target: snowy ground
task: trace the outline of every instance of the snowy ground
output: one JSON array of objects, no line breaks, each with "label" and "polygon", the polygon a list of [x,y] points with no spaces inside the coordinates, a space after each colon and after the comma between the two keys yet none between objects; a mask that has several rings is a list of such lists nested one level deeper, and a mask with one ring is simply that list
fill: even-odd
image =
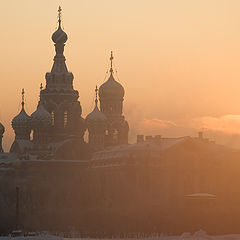
[{"label": "snowy ground", "polygon": [[[194,234],[186,233],[184,233],[180,236],[170,236],[162,235],[158,237],[138,238],[114,238],[114,240],[126,240],[124,239],[134,240],[138,239],[143,240],[240,240],[240,234],[225,235],[213,236],[209,235],[202,231],[199,231]],[[101,240],[101,239],[81,238],[65,238],[57,236],[47,235],[39,235],[41,236],[27,237],[0,237],[0,240],[7,240],[11,239],[22,240],[69,240]],[[109,239],[103,239],[106,240],[113,240],[113,238]]]}]

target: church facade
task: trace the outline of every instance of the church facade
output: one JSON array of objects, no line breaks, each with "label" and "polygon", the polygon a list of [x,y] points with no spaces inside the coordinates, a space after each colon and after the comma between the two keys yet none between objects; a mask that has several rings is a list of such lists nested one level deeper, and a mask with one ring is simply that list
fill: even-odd
[{"label": "church facade", "polygon": [[[24,88],[22,91],[22,108],[20,112],[12,121],[12,126],[15,132],[15,139],[11,147],[10,152],[17,154],[19,158],[24,159],[34,158],[41,159],[55,159],[74,160],[89,159],[93,152],[104,149],[106,147],[128,143],[128,136],[129,126],[123,115],[123,103],[125,91],[122,85],[115,80],[112,64],[113,60],[113,56],[112,51],[110,59],[111,63],[108,80],[100,86],[99,91],[96,86],[96,97],[94,110],[84,119],[82,116],[82,107],[79,98],[79,92],[73,86],[73,73],[68,71],[64,54],[64,49],[68,36],[63,30],[61,24],[61,9],[59,6],[58,23],[58,28],[52,35],[52,40],[54,43],[56,53],[51,71],[45,74],[46,82],[45,88],[41,83],[40,90],[40,96],[36,111],[29,116],[24,109]],[[88,144],[84,140],[84,134],[88,130]],[[100,109],[98,105],[98,100],[100,103]]]}]

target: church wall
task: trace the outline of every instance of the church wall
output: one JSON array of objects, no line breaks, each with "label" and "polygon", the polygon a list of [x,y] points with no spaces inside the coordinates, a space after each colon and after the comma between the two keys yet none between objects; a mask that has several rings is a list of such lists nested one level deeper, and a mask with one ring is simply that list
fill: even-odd
[{"label": "church wall", "polygon": [[[84,161],[18,161],[0,168],[0,232],[9,231],[15,227],[15,205],[16,201],[15,189],[17,185],[20,189],[20,217],[21,229],[32,230],[68,231],[76,229],[87,235],[105,232],[112,234],[118,234],[122,232],[159,232],[178,233],[203,229],[211,233],[237,232],[238,226],[234,223],[240,221],[240,210],[239,203],[240,199],[239,186],[240,178],[238,168],[240,170],[239,153],[221,152],[221,154],[212,154],[201,149],[192,151],[188,148],[181,147],[162,153],[158,158],[148,157],[133,159],[109,159],[102,163],[92,165]],[[199,199],[195,200],[187,198],[186,194],[205,193],[217,195],[215,199]]]}]

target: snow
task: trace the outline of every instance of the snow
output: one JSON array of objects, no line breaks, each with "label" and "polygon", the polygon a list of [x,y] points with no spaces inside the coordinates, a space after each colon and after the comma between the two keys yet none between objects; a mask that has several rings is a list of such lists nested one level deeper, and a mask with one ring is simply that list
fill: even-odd
[{"label": "snow", "polygon": [[190,194],[185,196],[188,197],[197,197],[195,198],[200,197],[205,197],[212,198],[216,198],[216,195],[205,193],[196,193],[194,194]]},{"label": "snow", "polygon": [[182,137],[178,138],[161,138],[159,142],[159,140],[150,139],[152,140],[147,140],[143,142],[132,144],[128,144],[106,148],[105,150],[98,152],[95,153],[92,158],[91,161],[101,160],[114,159],[121,159],[132,158],[142,156],[149,154],[148,156],[154,157],[158,157],[161,153],[162,151],[166,150],[175,145],[188,139],[190,138],[188,137]]},{"label": "snow", "polygon": [[240,239],[240,234],[217,235],[216,236],[210,235],[201,230],[193,234],[186,232],[179,236],[170,236],[162,234],[159,236],[157,236],[141,237],[141,234],[139,234],[138,233],[139,237],[131,238],[84,238],[65,238],[58,236],[48,235],[44,235],[24,237],[0,237],[0,240],[8,240],[12,239],[21,240],[71,240],[97,240],[95,239],[104,240],[127,240],[125,239],[134,240],[138,240],[136,239],[145,240],[236,240]]}]

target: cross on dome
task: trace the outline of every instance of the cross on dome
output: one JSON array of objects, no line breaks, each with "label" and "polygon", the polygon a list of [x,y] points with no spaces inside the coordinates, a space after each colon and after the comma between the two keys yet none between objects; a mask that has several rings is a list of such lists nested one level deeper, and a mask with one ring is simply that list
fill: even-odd
[{"label": "cross on dome", "polygon": [[61,6],[59,6],[58,11],[58,19],[59,27],[61,25],[62,15],[62,10]]},{"label": "cross on dome", "polygon": [[25,93],[24,88],[22,88],[22,109],[24,106],[24,95]]},{"label": "cross on dome", "polygon": [[113,51],[111,51],[110,61],[111,63],[110,72],[112,75],[113,71],[113,66],[112,68],[113,64],[112,66],[113,62],[113,58],[114,59],[113,55]]},{"label": "cross on dome", "polygon": [[95,92],[95,97],[96,95],[95,102],[96,107],[98,103],[98,98],[97,100],[98,94],[98,89],[96,85]]}]

